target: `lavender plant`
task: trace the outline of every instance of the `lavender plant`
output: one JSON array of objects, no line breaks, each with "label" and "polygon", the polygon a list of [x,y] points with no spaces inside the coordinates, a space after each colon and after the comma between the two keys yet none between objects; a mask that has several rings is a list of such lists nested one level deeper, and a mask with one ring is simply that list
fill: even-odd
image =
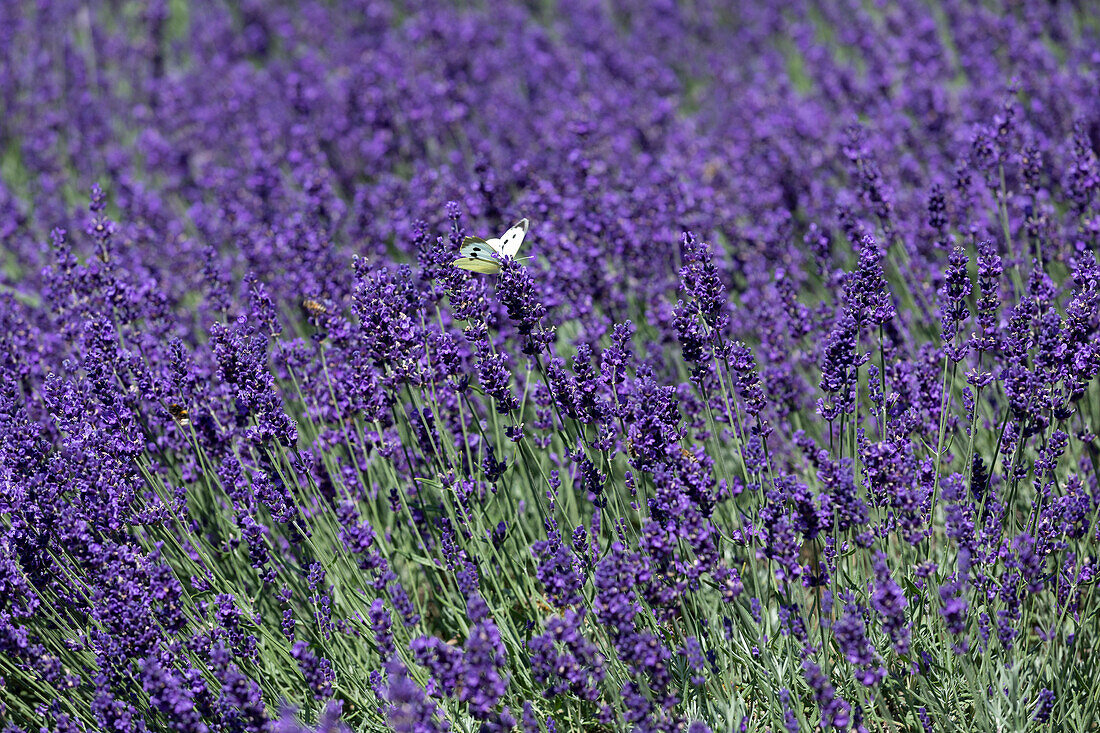
[{"label": "lavender plant", "polygon": [[[1100,374],[1100,27],[1088,8],[1068,3],[684,3],[576,0],[469,7],[441,2],[78,2],[0,3],[0,490],[0,718],[6,731],[667,731],[1090,730],[1100,717],[1096,678]],[[489,237],[526,216],[525,262],[495,255],[486,275],[453,267],[466,236]]]}]

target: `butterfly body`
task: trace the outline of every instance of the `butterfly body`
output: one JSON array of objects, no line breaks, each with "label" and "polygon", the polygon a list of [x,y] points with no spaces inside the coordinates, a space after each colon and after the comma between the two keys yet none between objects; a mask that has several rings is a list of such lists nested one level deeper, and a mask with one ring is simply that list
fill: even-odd
[{"label": "butterfly body", "polygon": [[477,237],[466,237],[460,249],[461,257],[451,264],[456,267],[484,274],[495,274],[500,272],[501,266],[498,258],[515,256],[524,238],[529,226],[528,220],[524,218],[512,226],[499,238],[484,239]]}]

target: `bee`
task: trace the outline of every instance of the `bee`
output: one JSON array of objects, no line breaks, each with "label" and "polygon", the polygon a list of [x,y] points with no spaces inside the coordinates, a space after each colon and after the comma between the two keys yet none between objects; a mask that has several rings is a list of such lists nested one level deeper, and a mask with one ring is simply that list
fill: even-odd
[{"label": "bee", "polygon": [[189,411],[181,405],[176,403],[168,404],[168,411],[171,416],[179,426],[184,427],[190,425]]},{"label": "bee", "polygon": [[686,448],[681,446],[680,450],[683,457],[692,463],[698,462],[696,456]]},{"label": "bee", "polygon": [[316,300],[311,299],[307,299],[302,302],[302,307],[310,316],[317,317],[327,314],[328,310],[323,304]]}]

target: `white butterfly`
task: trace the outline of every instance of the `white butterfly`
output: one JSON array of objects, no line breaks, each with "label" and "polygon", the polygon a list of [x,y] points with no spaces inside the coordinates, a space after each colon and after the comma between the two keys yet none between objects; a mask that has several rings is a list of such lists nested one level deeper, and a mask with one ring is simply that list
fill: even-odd
[{"label": "white butterfly", "polygon": [[483,239],[476,237],[465,237],[460,250],[461,257],[453,262],[453,266],[484,274],[495,274],[500,272],[501,268],[500,262],[492,257],[494,253],[501,257],[515,257],[529,227],[528,219],[523,218],[511,227],[499,238]]}]

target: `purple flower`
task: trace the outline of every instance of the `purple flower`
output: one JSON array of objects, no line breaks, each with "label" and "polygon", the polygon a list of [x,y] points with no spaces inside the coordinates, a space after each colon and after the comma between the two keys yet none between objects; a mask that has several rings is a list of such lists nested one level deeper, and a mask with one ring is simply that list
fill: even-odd
[{"label": "purple flower", "polygon": [[853,125],[845,130],[846,137],[843,147],[843,153],[847,158],[861,199],[870,209],[886,232],[887,239],[891,238],[893,229],[893,195],[885,181],[878,164],[867,144],[866,130],[858,125]]},{"label": "purple flower", "polygon": [[685,659],[689,668],[693,674],[691,678],[692,684],[699,685],[705,684],[706,679],[703,675],[705,662],[703,652],[698,639],[694,637],[688,637],[685,641],[684,646],[679,652]]},{"label": "purple flower", "polygon": [[905,611],[908,605],[908,601],[904,593],[891,577],[885,553],[877,552],[873,563],[876,581],[875,589],[872,595],[872,606],[879,615],[883,629],[890,638],[896,652],[900,655],[909,654],[910,630]]},{"label": "purple flower", "polygon": [[274,378],[267,368],[266,338],[252,333],[246,318],[242,315],[231,327],[217,322],[211,327],[210,338],[214,354],[217,360],[219,378],[234,388],[232,396],[236,413],[235,418],[238,427],[244,430],[249,439],[259,444],[275,440],[283,446],[295,446],[298,436],[296,424],[286,414],[281,397],[275,388]]},{"label": "purple flower", "polygon": [[503,354],[493,352],[486,341],[479,341],[477,348],[476,367],[479,377],[481,387],[487,395],[493,398],[496,411],[502,415],[506,415],[517,409],[519,405],[510,385],[511,375],[506,366],[506,359]]},{"label": "purple flower", "polygon": [[430,698],[409,676],[406,667],[396,660],[391,660],[387,665],[388,684],[385,690],[385,710],[386,722],[390,729],[400,733],[440,733],[451,729],[450,721],[446,718],[443,712]]},{"label": "purple flower", "polygon": [[1043,688],[1039,693],[1035,711],[1033,716],[1033,720],[1040,724],[1046,723],[1049,719],[1051,712],[1053,711],[1056,698],[1054,692],[1047,688]]},{"label": "purple flower", "polygon": [[316,727],[304,726],[296,720],[293,708],[283,709],[280,719],[271,726],[272,733],[349,733],[350,728],[340,721],[344,701],[334,700],[328,703],[319,717]]},{"label": "purple flower", "polygon": [[[0,715],[15,730],[339,731],[341,724],[408,731],[603,728],[610,730],[878,729],[895,690],[932,690],[939,659],[967,680],[992,651],[1018,666],[1096,645],[1086,616],[1097,573],[1095,386],[1100,370],[1100,184],[1096,34],[1079,3],[1016,3],[1007,14],[976,3],[742,5],[733,17],[718,3],[561,1],[550,19],[527,3],[190,3],[150,0],[122,23],[92,2],[0,3],[0,139]],[[499,279],[452,266],[465,235],[521,215],[540,221],[528,261],[502,258]],[[1020,695],[1036,726],[1080,718],[1089,698],[1040,678]],[[708,704],[721,688],[734,649],[740,678],[773,685],[746,710]],[[790,641],[802,649],[803,667],[772,663]],[[927,730],[942,701],[927,698],[912,713]]]},{"label": "purple flower", "polygon": [[532,356],[536,356],[544,352],[553,337],[552,332],[543,328],[542,321],[546,314],[546,309],[538,299],[535,290],[535,282],[531,277],[527,269],[511,258],[505,258],[501,265],[501,272],[498,284],[498,295],[523,342],[522,353]]},{"label": "purple flower", "polygon": [[553,530],[548,533],[548,539],[544,541],[537,541],[530,546],[532,554],[538,562],[536,577],[553,603],[560,608],[579,605],[583,601],[580,592],[584,581],[575,552],[563,543],[557,530]]},{"label": "purple flower", "polygon": [[857,323],[872,323],[880,326],[892,318],[895,310],[887,281],[884,274],[882,265],[885,255],[872,237],[864,235],[860,241],[858,266],[854,272],[850,274],[845,285],[845,293],[848,311]]},{"label": "purple flower", "polygon": [[1083,212],[1089,209],[1100,190],[1100,164],[1082,120],[1074,123],[1073,149],[1066,175],[1066,184],[1067,192],[1078,211]]},{"label": "purple flower", "polygon": [[819,388],[831,397],[818,400],[818,411],[822,417],[831,422],[854,408],[855,398],[855,379],[860,360],[855,352],[858,333],[856,321],[849,315],[845,314],[839,320],[827,337],[821,369],[821,377]]},{"label": "purple flower", "polygon": [[751,416],[758,417],[764,408],[766,403],[764,392],[757,374],[757,368],[751,350],[742,343],[738,342],[731,345],[730,352],[730,365],[736,374],[735,385],[737,393],[743,401],[745,412]]},{"label": "purple flower", "polygon": [[978,284],[980,294],[977,301],[976,315],[982,331],[974,336],[974,346],[978,351],[993,352],[998,348],[999,340],[998,309],[1000,305],[999,279],[1003,271],[1001,259],[992,243],[982,241],[978,246]]},{"label": "purple flower", "polygon": [[370,623],[375,635],[375,642],[381,655],[385,658],[391,658],[395,650],[391,631],[392,619],[382,599],[375,599],[371,604],[368,616]]},{"label": "purple flower", "polygon": [[799,722],[795,713],[791,708],[791,695],[788,689],[782,688],[779,693],[780,701],[784,709],[783,717],[785,729],[790,733],[798,733],[799,729]]},{"label": "purple flower", "polygon": [[812,691],[821,713],[821,724],[823,728],[831,727],[838,731],[843,731],[847,730],[850,719],[851,706],[844,700],[836,696],[835,690],[822,670],[813,662],[809,659],[805,659],[802,664],[804,676]]},{"label": "purple flower", "polygon": [[885,678],[886,672],[881,659],[870,642],[866,634],[866,624],[864,618],[864,609],[854,604],[850,603],[845,605],[843,615],[833,625],[833,631],[841,652],[856,671],[856,679],[862,684],[869,687],[876,685]]},{"label": "purple flower", "polygon": [[143,691],[149,696],[150,705],[164,715],[166,721],[172,730],[190,733],[204,733],[210,729],[202,720],[202,715],[195,703],[194,694],[190,689],[185,678],[174,670],[167,668],[153,655],[140,662],[140,677]]},{"label": "purple flower", "polygon": [[463,651],[463,677],[458,698],[468,704],[471,712],[477,719],[484,720],[489,718],[508,688],[508,677],[502,670],[508,661],[498,628],[492,621],[483,620],[472,627]]},{"label": "purple flower", "polygon": [[726,290],[721,280],[710,249],[705,243],[698,242],[692,232],[684,232],[681,238],[685,264],[680,271],[680,276],[684,289],[691,299],[697,312],[701,315],[709,332],[715,332],[720,335],[724,332],[729,317],[724,313],[727,307]]},{"label": "purple flower", "polygon": [[950,252],[944,286],[942,287],[940,296],[941,324],[941,337],[945,344],[949,356],[955,363],[965,358],[965,348],[954,348],[954,342],[959,330],[969,314],[969,308],[967,303],[972,287],[967,271],[968,260],[961,247],[954,247]]},{"label": "purple flower", "polygon": [[605,661],[597,646],[585,636],[582,630],[584,611],[567,610],[563,616],[550,619],[544,633],[531,639],[528,644],[532,672],[536,681],[545,687],[546,697],[553,697],[568,691],[582,699],[592,701],[598,700],[601,694],[600,684],[605,676]]},{"label": "purple flower", "polygon": [[823,514],[827,517],[829,526],[834,526],[839,533],[866,525],[869,518],[869,509],[860,497],[855,482],[851,459],[844,459],[838,462],[824,458],[828,454],[822,451],[818,479],[823,488],[820,500]]},{"label": "purple flower", "polygon": [[949,631],[957,636],[964,633],[969,607],[964,597],[958,596],[958,583],[949,583],[940,587],[939,592],[942,604],[940,612],[943,617]]},{"label": "purple flower", "polygon": [[221,724],[231,730],[250,731],[260,730],[267,720],[267,713],[263,702],[259,685],[245,676],[237,667],[231,665],[222,675],[222,687],[216,703]]}]

